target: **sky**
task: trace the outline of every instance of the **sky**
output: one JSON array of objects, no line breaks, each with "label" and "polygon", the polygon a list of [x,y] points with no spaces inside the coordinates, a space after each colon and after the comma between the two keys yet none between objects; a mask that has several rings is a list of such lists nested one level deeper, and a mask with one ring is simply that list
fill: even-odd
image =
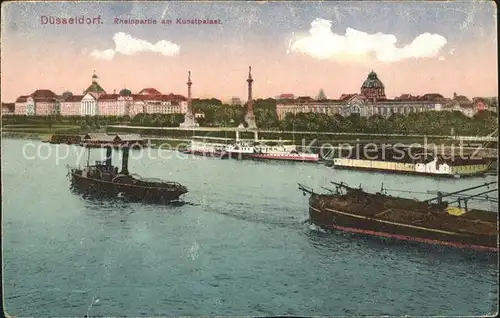
[{"label": "sky", "polygon": [[[370,70],[374,70],[384,84],[389,98],[405,94],[439,93],[447,97],[456,94],[470,96],[496,96],[498,91],[496,5],[488,1],[460,2],[371,2],[367,1],[325,2],[220,1],[208,2],[183,1],[160,2],[12,2],[2,3],[1,64],[1,102],[11,102],[21,95],[28,95],[37,89],[49,89],[59,94],[67,90],[79,95],[90,84],[94,69],[99,77],[99,83],[109,94],[126,87],[135,93],[146,87],[153,87],[164,93],[187,94],[187,73],[191,71],[193,98],[213,97],[226,100],[233,96],[246,100],[248,67],[252,66],[254,99],[272,97],[284,93],[315,97],[322,88],[329,99],[337,99],[341,94],[358,93]],[[89,18],[90,24],[50,24],[50,18]],[[178,24],[177,19],[217,20],[221,24]],[[128,19],[156,19],[157,24],[130,24],[116,23]],[[162,24],[162,20],[170,20],[171,24]]]}]

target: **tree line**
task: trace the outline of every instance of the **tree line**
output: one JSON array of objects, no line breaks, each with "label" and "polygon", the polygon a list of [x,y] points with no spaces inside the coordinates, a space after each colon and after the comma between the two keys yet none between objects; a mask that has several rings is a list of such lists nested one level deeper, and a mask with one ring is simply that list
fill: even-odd
[{"label": "tree line", "polygon": [[[258,99],[253,102],[257,126],[261,129],[281,131],[351,132],[356,133],[374,133],[385,134],[396,133],[400,134],[459,135],[488,135],[498,127],[498,120],[497,113],[488,111],[480,111],[471,118],[464,115],[460,112],[436,111],[406,114],[408,115],[394,114],[387,118],[379,115],[368,117],[361,117],[355,114],[346,117],[316,113],[300,113],[296,114],[288,113],[282,120],[278,120],[276,112],[276,100],[270,99]],[[184,116],[180,114],[139,114],[131,118],[127,116],[22,116],[11,115],[2,117],[3,125],[14,124],[32,124],[41,125],[66,124],[80,126],[82,130],[88,131],[96,130],[108,125],[116,125],[121,124],[134,126],[157,127],[178,127],[184,120]],[[201,127],[236,127],[244,123],[245,107],[224,104],[218,99],[193,100],[194,112],[203,112],[204,118],[196,118]]]}]

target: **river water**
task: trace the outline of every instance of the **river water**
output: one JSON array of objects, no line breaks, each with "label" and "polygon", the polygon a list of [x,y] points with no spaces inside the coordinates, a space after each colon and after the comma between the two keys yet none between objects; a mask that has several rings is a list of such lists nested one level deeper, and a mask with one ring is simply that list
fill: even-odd
[{"label": "river water", "polygon": [[[356,239],[341,233],[327,233],[302,222],[307,218],[307,197],[297,190],[297,181],[316,188],[328,185],[330,181],[344,181],[356,186],[361,183],[370,190],[378,190],[383,182],[385,188],[422,192],[433,190],[451,191],[482,183],[493,178],[443,180],[337,170],[316,164],[234,161],[187,157],[166,150],[151,150],[138,159],[138,151],[131,152],[129,170],[145,177],[159,177],[184,184],[191,190],[183,199],[191,204],[167,207],[119,202],[98,202],[85,199],[69,192],[65,164],[76,165],[79,154],[83,165],[87,158],[79,147],[64,147],[20,140],[2,140],[4,303],[8,314],[18,316],[77,316],[236,315],[482,315],[495,312],[498,299],[498,272],[496,258],[442,247],[413,246],[370,239]],[[93,150],[90,160],[96,160],[105,151]],[[115,165],[122,166],[117,154]]]}]

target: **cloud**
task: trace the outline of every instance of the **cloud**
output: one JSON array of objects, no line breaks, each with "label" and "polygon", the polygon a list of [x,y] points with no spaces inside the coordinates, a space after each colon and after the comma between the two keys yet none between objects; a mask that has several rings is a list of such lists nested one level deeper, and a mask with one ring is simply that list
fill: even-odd
[{"label": "cloud", "polygon": [[384,62],[394,62],[412,58],[429,58],[438,56],[441,50],[447,42],[443,36],[436,34],[424,33],[419,35],[409,44],[400,48],[396,47],[397,40],[394,35],[380,33],[370,34],[347,27],[345,35],[339,35],[332,32],[331,27],[331,21],[323,19],[317,18],[311,24],[309,35],[295,40],[288,49],[286,53],[296,53],[305,54],[318,59],[349,60],[371,60],[375,59]]},{"label": "cloud", "polygon": [[107,60],[111,60],[114,58],[115,54],[115,50],[111,49],[106,49],[108,50],[101,51],[95,50],[92,52],[91,52],[90,56],[97,59]]},{"label": "cloud", "polygon": [[169,41],[161,40],[153,44],[147,41],[133,37],[128,34],[120,32],[113,35],[113,40],[115,43],[115,49],[95,50],[90,53],[90,56],[97,59],[107,60],[111,60],[115,57],[116,53],[120,53],[124,55],[133,55],[144,52],[150,52],[159,53],[165,56],[174,56],[179,54],[180,46]]}]

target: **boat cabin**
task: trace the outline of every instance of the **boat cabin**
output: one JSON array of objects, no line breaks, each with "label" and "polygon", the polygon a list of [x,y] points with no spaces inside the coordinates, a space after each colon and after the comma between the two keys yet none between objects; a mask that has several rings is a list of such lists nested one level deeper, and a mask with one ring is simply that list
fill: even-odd
[{"label": "boat cabin", "polygon": [[141,147],[146,144],[146,140],[142,138],[139,134],[124,134],[122,135],[118,134],[110,135],[103,133],[90,133],[83,136],[82,141],[82,145],[89,147],[104,147],[108,145],[115,147],[120,147],[125,146],[133,148],[136,147]]}]

